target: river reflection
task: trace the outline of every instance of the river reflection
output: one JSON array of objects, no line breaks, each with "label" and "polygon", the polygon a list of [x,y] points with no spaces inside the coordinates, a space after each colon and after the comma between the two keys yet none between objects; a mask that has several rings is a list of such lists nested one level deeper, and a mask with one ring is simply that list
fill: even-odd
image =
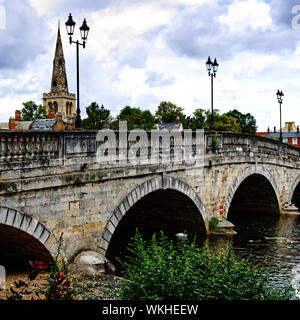
[{"label": "river reflection", "polygon": [[245,216],[241,214],[233,217],[229,220],[235,225],[234,231],[238,231],[236,235],[227,237],[225,236],[207,236],[206,242],[210,248],[219,249],[221,248],[226,249],[231,243],[237,259],[245,258],[250,256],[250,260],[254,263],[261,262],[265,260],[266,264],[266,269],[271,273],[270,281],[273,286],[282,287],[287,285],[300,286],[300,216],[287,215],[253,214]]}]

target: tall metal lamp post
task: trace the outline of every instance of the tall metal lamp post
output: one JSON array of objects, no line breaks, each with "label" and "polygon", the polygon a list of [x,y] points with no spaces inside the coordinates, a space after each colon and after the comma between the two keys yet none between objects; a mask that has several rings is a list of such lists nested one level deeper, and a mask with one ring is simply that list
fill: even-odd
[{"label": "tall metal lamp post", "polygon": [[76,24],[73,20],[70,12],[68,19],[69,20],[65,23],[67,30],[67,32],[69,36],[70,44],[74,43],[76,44],[77,62],[77,106],[75,124],[75,128],[77,129],[81,129],[82,125],[81,124],[80,110],[79,97],[79,45],[82,45],[84,49],[85,47],[85,43],[87,40],[88,34],[90,29],[87,25],[86,20],[85,18],[82,25],[80,28],[81,38],[83,42],[81,44],[78,40],[73,42],[72,38],[74,31],[74,29]]},{"label": "tall metal lamp post", "polygon": [[278,90],[276,94],[277,96],[278,101],[280,106],[280,137],[279,139],[281,143],[283,140],[282,135],[282,131],[281,116],[281,111],[282,97],[285,95],[282,93],[283,92]]},{"label": "tall metal lamp post", "polygon": [[213,131],[214,131],[214,127],[213,106],[213,78],[217,76],[216,75],[218,69],[219,63],[218,65],[217,61],[215,57],[214,62],[212,62],[209,55],[206,65],[208,73],[208,74],[211,78],[211,117],[210,130]]}]

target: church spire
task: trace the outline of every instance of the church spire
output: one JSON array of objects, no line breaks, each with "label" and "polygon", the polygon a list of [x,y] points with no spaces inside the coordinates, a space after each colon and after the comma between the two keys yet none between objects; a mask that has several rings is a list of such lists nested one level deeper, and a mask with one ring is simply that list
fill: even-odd
[{"label": "church spire", "polygon": [[58,29],[56,46],[54,59],[53,62],[52,82],[51,83],[51,93],[68,93],[67,75],[66,74],[65,62],[62,45],[60,31],[60,24],[58,24]]}]

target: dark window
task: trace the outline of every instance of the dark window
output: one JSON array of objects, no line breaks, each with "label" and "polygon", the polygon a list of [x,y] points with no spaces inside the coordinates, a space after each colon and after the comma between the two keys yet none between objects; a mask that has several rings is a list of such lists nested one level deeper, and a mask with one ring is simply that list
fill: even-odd
[{"label": "dark window", "polygon": [[56,101],[52,104],[54,105],[54,110],[56,114],[58,111],[58,106]]},{"label": "dark window", "polygon": [[53,108],[53,107],[51,102],[48,103],[49,111],[52,112],[54,111]]}]

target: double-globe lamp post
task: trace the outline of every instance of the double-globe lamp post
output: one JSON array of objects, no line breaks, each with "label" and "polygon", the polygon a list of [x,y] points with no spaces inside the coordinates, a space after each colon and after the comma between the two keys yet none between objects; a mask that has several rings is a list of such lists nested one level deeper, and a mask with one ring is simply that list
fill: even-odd
[{"label": "double-globe lamp post", "polygon": [[282,131],[281,116],[281,106],[283,99],[282,101],[282,97],[285,95],[281,92],[283,91],[279,91],[279,88],[276,94],[279,104],[280,108],[280,137],[279,139],[281,143],[283,140],[282,135]]},{"label": "double-globe lamp post", "polygon": [[208,73],[208,74],[211,78],[211,117],[210,130],[213,131],[214,131],[214,127],[213,106],[213,78],[217,76],[216,75],[218,69],[219,63],[218,65],[217,61],[215,57],[214,62],[212,62],[209,55],[206,65]]},{"label": "double-globe lamp post", "polygon": [[88,34],[90,29],[87,25],[86,20],[85,18],[82,25],[80,28],[81,38],[83,42],[81,44],[78,40],[73,42],[72,38],[74,31],[74,29],[76,24],[73,20],[70,12],[68,19],[69,20],[65,23],[67,30],[67,32],[69,36],[70,44],[74,43],[76,44],[77,62],[77,106],[75,124],[75,128],[77,129],[81,129],[82,125],[81,124],[80,108],[79,99],[79,45],[82,45],[84,49],[85,47],[85,43],[87,40]]}]

